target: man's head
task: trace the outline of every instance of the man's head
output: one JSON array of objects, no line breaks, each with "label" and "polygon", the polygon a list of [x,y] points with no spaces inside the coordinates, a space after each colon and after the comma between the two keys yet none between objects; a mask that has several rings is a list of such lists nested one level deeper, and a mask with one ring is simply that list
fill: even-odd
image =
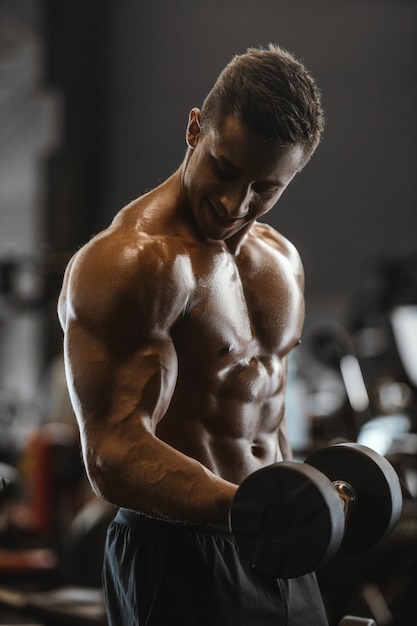
[{"label": "man's head", "polygon": [[246,54],[234,58],[221,74],[203,104],[202,110],[195,108],[190,111],[186,134],[188,149],[182,168],[182,191],[196,227],[204,238],[236,241],[243,237],[255,221],[272,209],[296,174],[304,167],[319,143],[323,127],[323,113],[318,89],[305,68],[288,53],[272,45],[266,50],[249,49]]},{"label": "man's head", "polygon": [[261,136],[264,140],[282,145],[299,144],[304,147],[305,163],[310,158],[320,141],[324,125],[324,117],[318,88],[305,66],[286,51],[277,46],[271,44],[267,49],[250,48],[245,54],[234,57],[221,73],[212,89],[204,101],[201,112],[202,132],[215,125],[220,131],[223,120],[233,115]]}]

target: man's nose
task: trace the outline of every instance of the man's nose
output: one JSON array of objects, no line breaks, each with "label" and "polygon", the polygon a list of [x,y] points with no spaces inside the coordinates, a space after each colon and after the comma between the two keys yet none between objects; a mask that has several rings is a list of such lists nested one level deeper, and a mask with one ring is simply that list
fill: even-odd
[{"label": "man's nose", "polygon": [[252,193],[251,187],[236,186],[229,189],[222,194],[221,198],[221,202],[229,218],[237,219],[246,215],[249,211]]}]

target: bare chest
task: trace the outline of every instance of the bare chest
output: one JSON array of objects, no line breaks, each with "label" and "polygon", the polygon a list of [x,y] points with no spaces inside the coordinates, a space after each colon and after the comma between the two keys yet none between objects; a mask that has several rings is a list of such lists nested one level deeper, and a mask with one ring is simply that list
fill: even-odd
[{"label": "bare chest", "polygon": [[187,369],[186,376],[193,378],[196,374],[196,362],[200,373],[202,363],[205,380],[216,379],[243,389],[249,394],[271,394],[273,389],[267,388],[271,380],[277,381],[277,375],[282,361],[299,339],[303,318],[303,301],[301,288],[285,260],[274,254],[267,254],[260,258],[251,258],[249,254],[236,258],[226,253],[214,254],[209,263],[195,269],[196,280],[190,303],[189,312],[176,329],[175,338],[180,364]]},{"label": "bare chest", "polygon": [[303,320],[303,299],[301,287],[285,259],[280,259],[279,255],[269,253],[260,258],[251,258],[248,254],[235,258],[227,254],[215,255],[204,272],[198,273],[188,319],[190,331],[194,330],[200,334],[200,339],[219,352],[234,350],[256,344],[260,353],[285,356],[298,340]]}]

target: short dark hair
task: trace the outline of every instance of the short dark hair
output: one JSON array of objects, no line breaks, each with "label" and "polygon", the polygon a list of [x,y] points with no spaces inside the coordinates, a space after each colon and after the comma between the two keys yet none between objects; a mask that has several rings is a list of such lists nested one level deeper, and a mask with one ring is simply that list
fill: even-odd
[{"label": "short dark hair", "polygon": [[232,114],[236,116],[266,140],[283,144],[304,144],[306,160],[312,155],[320,141],[324,126],[324,116],[319,88],[306,67],[289,52],[276,45],[270,44],[268,48],[249,48],[245,54],[235,56],[221,73],[202,105],[202,118],[203,132],[207,126],[216,125],[221,128],[222,121]]}]

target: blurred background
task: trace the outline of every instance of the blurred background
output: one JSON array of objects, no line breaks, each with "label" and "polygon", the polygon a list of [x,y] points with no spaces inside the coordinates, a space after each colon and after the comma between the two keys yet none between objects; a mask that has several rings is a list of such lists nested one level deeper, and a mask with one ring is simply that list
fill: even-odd
[{"label": "blurred background", "polygon": [[[65,266],[73,252],[109,223],[119,208],[165,179],[178,167],[185,153],[185,130],[189,109],[200,104],[226,62],[249,47],[278,42],[305,62],[321,87],[326,115],[325,137],[315,156],[266,219],[296,245],[304,261],[306,276],[306,319],[303,343],[291,360],[288,399],[290,434],[299,459],[312,449],[343,439],[364,442],[395,462],[412,507],[417,493],[416,465],[417,311],[417,6],[416,0],[187,0],[141,2],[137,0],[0,0],[0,468],[14,487],[3,500],[3,561],[0,549],[0,575],[20,589],[33,591],[33,572],[46,589],[58,582],[96,589],[100,587],[99,574],[103,534],[112,512],[92,499],[80,464],[76,426],[66,391],[56,304]],[[393,560],[391,554],[378,554],[371,573],[362,574],[363,561],[341,566],[355,573],[341,598],[324,573],[321,581],[332,621],[351,609],[378,617],[378,624],[415,624],[414,588],[415,510],[405,517]],[[385,581],[376,580],[382,558]],[[100,602],[88,596],[100,616]]]}]

